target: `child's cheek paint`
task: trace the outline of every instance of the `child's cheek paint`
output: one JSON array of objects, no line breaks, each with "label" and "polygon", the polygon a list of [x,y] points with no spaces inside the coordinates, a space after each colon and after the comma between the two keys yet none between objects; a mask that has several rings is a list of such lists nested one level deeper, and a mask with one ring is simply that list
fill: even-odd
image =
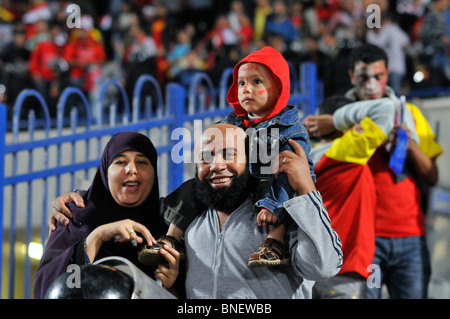
[{"label": "child's cheek paint", "polygon": [[267,92],[268,93],[269,93],[273,90],[270,88],[266,88],[268,89],[263,89],[258,91],[258,94],[261,95]]}]

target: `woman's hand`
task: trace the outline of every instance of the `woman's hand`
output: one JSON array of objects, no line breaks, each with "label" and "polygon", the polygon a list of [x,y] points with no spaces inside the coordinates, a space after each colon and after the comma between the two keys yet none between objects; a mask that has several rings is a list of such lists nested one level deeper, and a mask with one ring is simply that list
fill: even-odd
[{"label": "woman's hand", "polygon": [[[130,242],[134,241],[137,243],[143,243],[144,239],[147,241],[147,245],[151,246],[157,242],[153,237],[150,232],[145,226],[129,219],[119,221],[102,225],[93,230],[86,239],[86,253],[91,261],[94,260],[102,244],[109,241],[114,240],[118,242]],[[143,237],[137,236],[138,231]]]},{"label": "woman's hand", "polygon": [[165,244],[160,250],[160,254],[164,256],[168,263],[168,268],[160,264],[155,272],[155,278],[160,280],[164,288],[168,289],[172,288],[172,287],[176,280],[179,273],[180,253],[175,249]]}]

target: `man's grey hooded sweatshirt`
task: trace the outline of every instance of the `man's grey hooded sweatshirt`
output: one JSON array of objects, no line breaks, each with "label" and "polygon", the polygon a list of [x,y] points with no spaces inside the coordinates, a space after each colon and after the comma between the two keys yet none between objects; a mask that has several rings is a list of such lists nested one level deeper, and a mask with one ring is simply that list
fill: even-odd
[{"label": "man's grey hooded sweatshirt", "polygon": [[185,232],[187,259],[186,290],[188,298],[248,298],[271,299],[310,298],[314,281],[332,277],[338,273],[342,264],[341,242],[337,234],[331,227],[327,210],[318,191],[314,191],[307,194],[295,197],[285,202],[284,206],[293,220],[286,234],[291,256],[291,265],[251,268],[247,264],[249,256],[255,251],[268,235],[268,227],[257,227],[256,216],[252,211],[252,201],[248,199],[228,217],[221,230],[216,210],[209,209],[195,219]]}]

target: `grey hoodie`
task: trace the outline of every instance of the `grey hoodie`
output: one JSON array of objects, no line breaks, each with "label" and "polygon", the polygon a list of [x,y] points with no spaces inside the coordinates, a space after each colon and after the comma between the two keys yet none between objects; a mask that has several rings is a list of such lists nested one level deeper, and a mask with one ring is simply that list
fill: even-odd
[{"label": "grey hoodie", "polygon": [[269,299],[311,298],[312,287],[316,280],[332,277],[338,273],[342,264],[341,242],[337,234],[331,227],[329,217],[319,192],[315,191],[310,193],[292,198],[283,204],[293,220],[286,234],[291,256],[291,265],[254,268],[249,268],[247,264],[249,256],[255,251],[268,235],[268,227],[257,227],[256,214],[252,213],[252,203],[249,198],[229,216],[220,230],[217,212],[210,208],[195,219],[185,232],[187,259],[186,288],[187,298],[250,298]]}]

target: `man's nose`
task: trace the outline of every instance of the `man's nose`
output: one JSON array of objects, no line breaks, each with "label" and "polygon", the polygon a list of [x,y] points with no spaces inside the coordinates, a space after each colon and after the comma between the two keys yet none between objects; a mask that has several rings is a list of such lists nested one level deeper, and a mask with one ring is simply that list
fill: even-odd
[{"label": "man's nose", "polygon": [[222,155],[220,154],[216,154],[218,155],[215,155],[212,162],[211,163],[210,170],[213,171],[219,171],[224,170],[227,166],[225,161]]},{"label": "man's nose", "polygon": [[370,76],[366,83],[366,86],[369,88],[373,89],[377,87],[378,85],[378,80],[374,77],[372,76],[371,78]]}]

